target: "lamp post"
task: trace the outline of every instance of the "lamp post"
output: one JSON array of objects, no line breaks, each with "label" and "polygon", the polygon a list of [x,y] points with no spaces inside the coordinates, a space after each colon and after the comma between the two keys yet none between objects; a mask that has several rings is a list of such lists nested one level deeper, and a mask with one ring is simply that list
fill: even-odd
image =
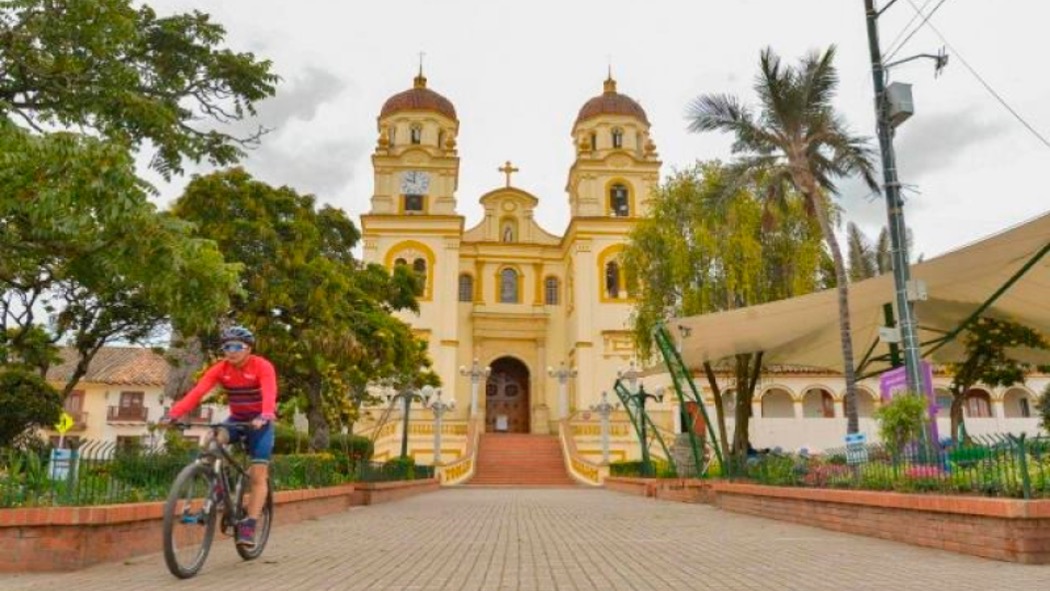
[{"label": "lamp post", "polygon": [[558,379],[559,385],[558,414],[558,420],[564,419],[569,415],[568,406],[567,382],[571,378],[576,378],[578,371],[574,368],[567,368],[564,362],[560,362],[558,370],[548,366],[548,376]]},{"label": "lamp post", "polygon": [[474,358],[472,365],[469,369],[464,366],[460,366],[459,371],[461,375],[470,377],[471,381],[471,397],[470,416],[473,417],[477,415],[478,411],[478,384],[482,377],[487,378],[491,372],[491,368],[487,366],[481,366],[478,359]]},{"label": "lamp post", "polygon": [[412,402],[417,401],[421,402],[425,405],[436,390],[432,387],[428,385],[419,389],[407,388],[395,394],[387,395],[388,404],[393,405],[400,399],[403,404],[403,428],[400,457],[404,458],[408,458],[408,434],[410,411]]},{"label": "lamp post", "polygon": [[663,388],[659,388],[655,393],[646,392],[640,378],[641,374],[632,359],[628,370],[617,371],[619,379],[626,382],[627,398],[638,410],[639,433],[641,442],[642,476],[650,476],[652,472],[648,446],[647,427],[647,418],[645,407],[648,398],[661,403],[663,399]]},{"label": "lamp post", "polygon": [[609,422],[611,413],[619,407],[618,403],[614,405],[608,402],[607,395],[607,391],[601,392],[601,401],[596,405],[591,405],[590,409],[598,413],[601,420],[601,440],[602,462],[605,466],[609,464]]},{"label": "lamp post", "polygon": [[434,435],[434,466],[440,465],[442,430],[442,418],[445,413],[455,408],[455,401],[451,400],[447,402],[441,401],[441,390],[438,389],[433,399],[425,404],[433,413],[435,418]]}]

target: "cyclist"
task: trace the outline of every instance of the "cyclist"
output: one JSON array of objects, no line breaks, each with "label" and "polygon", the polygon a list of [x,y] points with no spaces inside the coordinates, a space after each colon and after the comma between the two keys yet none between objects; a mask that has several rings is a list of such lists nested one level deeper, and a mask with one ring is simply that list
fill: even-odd
[{"label": "cyclist", "polygon": [[227,423],[250,423],[250,429],[232,424],[226,427],[232,441],[245,439],[251,460],[250,475],[250,494],[246,502],[248,516],[238,523],[236,544],[250,549],[255,546],[255,527],[267,498],[268,470],[274,442],[274,426],[277,390],[275,370],[271,362],[260,356],[251,354],[256,340],[251,330],[241,326],[232,326],[221,333],[221,349],[225,358],[209,367],[194,387],[172,407],[162,422],[173,422],[196,407],[204,396],[217,385],[221,385],[228,395],[230,414]]}]

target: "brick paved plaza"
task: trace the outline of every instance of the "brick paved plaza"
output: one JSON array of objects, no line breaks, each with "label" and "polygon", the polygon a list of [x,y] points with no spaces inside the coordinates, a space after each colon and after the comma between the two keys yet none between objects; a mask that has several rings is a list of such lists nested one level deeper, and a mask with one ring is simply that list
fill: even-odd
[{"label": "brick paved plaza", "polygon": [[203,571],[194,580],[178,581],[168,573],[159,554],[71,573],[21,576],[0,575],[0,591],[111,591],[167,589],[228,591],[233,589],[272,590],[626,590],[703,589],[734,590],[782,589],[850,591],[860,589],[923,590],[945,587],[954,591],[1044,589],[1050,584],[1050,567],[1005,563],[723,512],[709,506],[657,501],[603,490],[538,488],[534,489],[457,488],[376,506],[360,507],[318,520],[275,528],[265,556],[255,563],[244,563],[236,555],[228,539],[220,539]]}]

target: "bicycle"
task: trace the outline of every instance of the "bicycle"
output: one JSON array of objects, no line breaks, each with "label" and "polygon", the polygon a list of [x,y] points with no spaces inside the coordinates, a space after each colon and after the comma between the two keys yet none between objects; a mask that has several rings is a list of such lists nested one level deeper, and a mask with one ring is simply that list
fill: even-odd
[{"label": "bicycle", "polygon": [[[222,535],[235,536],[238,522],[246,515],[245,496],[250,486],[250,478],[244,465],[236,460],[227,448],[230,426],[251,428],[251,423],[232,422],[208,425],[211,431],[208,442],[195,460],[180,471],[173,484],[164,508],[163,527],[164,559],[171,573],[179,579],[194,577],[202,567],[209,553],[218,523]],[[234,544],[238,553],[243,560],[254,560],[262,554],[269,536],[273,513],[273,485],[271,476],[263,509],[256,526],[255,546],[248,548]],[[185,429],[189,424],[176,423],[175,428]],[[238,447],[244,449],[243,437]]]}]

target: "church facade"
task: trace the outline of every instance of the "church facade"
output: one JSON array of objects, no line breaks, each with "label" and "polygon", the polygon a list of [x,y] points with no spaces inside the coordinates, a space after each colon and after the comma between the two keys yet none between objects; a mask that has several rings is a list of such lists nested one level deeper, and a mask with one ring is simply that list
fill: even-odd
[{"label": "church facade", "polygon": [[419,313],[402,316],[427,343],[446,400],[454,396],[457,407],[451,418],[467,418],[472,401],[471,369],[488,367],[491,373],[477,381],[477,411],[486,417],[486,430],[548,434],[554,421],[598,402],[602,390],[610,390],[618,370],[624,369],[635,352],[627,324],[633,303],[619,258],[636,219],[647,214],[649,195],[659,181],[660,164],[645,111],[636,101],[618,91],[611,76],[605,81],[602,93],[584,102],[570,132],[576,158],[567,164],[567,196],[572,216],[564,235],[556,236],[539,226],[533,216],[539,198],[513,185],[511,162],[502,167],[507,182],[480,197],[484,219],[469,229],[457,211],[459,168],[457,145],[459,119],[451,101],[429,88],[421,72],[410,89],[388,98],[378,116],[378,138],[373,156],[374,190],[369,211],[361,217],[365,261],[388,266],[409,265],[426,280]]}]

